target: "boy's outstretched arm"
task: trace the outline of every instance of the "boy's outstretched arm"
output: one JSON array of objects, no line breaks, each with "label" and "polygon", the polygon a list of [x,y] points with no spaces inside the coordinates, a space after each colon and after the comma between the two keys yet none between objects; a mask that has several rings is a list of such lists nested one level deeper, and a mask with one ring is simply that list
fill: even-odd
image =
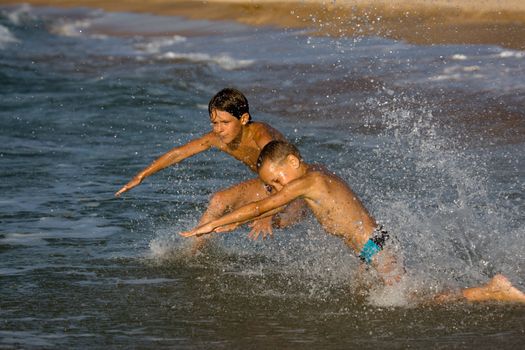
[{"label": "boy's outstretched arm", "polygon": [[285,205],[302,196],[307,188],[302,180],[295,180],[277,193],[259,201],[248,204],[237,209],[217,219],[188,231],[179,233],[185,237],[198,236],[213,232],[221,232],[221,227],[233,224],[241,224],[254,219],[272,215],[283,209]]},{"label": "boy's outstretched arm", "polygon": [[268,214],[264,213],[261,216],[259,207],[257,205],[258,201],[254,203],[251,203],[239,208],[234,211],[219,218],[197,227],[189,231],[182,232],[179,234],[185,237],[198,236],[214,232],[225,232],[233,230],[239,226],[249,221],[269,216],[274,214],[281,210],[284,207],[269,211]]},{"label": "boy's outstretched arm", "polygon": [[118,191],[114,195],[119,196],[123,193],[137,186],[147,177],[167,167],[177,163],[196,154],[204,151],[208,149],[212,146],[212,139],[213,135],[209,133],[197,139],[193,140],[182,146],[176,147],[167,152],[158,158],[147,167],[141,171],[132,179]]}]

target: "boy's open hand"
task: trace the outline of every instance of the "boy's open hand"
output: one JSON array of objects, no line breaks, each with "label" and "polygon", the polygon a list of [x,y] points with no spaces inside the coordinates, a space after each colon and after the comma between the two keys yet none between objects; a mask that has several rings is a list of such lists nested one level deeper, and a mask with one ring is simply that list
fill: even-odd
[{"label": "boy's open hand", "polygon": [[213,228],[208,225],[202,225],[204,226],[200,226],[188,231],[178,233],[182,236],[185,237],[187,237],[198,236],[209,233],[214,231]]},{"label": "boy's open hand", "polygon": [[252,228],[249,234],[248,233],[248,238],[255,240],[257,240],[261,233],[262,233],[262,239],[266,239],[268,237],[273,237],[272,222],[272,217],[270,216],[265,218],[257,220],[256,220],[248,225]]},{"label": "boy's open hand", "polygon": [[142,178],[137,176],[135,177],[125,185],[117,192],[115,194],[116,197],[120,196],[123,193],[137,186],[142,182]]}]

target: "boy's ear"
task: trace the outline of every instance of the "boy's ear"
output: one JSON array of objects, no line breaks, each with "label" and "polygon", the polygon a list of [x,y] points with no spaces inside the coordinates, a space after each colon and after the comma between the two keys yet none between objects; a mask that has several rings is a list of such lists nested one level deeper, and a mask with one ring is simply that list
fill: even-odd
[{"label": "boy's ear", "polygon": [[286,158],[289,164],[294,168],[298,168],[300,164],[300,160],[295,156],[291,154],[289,154]]},{"label": "boy's ear", "polygon": [[242,125],[246,125],[249,122],[250,116],[248,113],[244,113],[240,118],[241,119],[239,119]]}]

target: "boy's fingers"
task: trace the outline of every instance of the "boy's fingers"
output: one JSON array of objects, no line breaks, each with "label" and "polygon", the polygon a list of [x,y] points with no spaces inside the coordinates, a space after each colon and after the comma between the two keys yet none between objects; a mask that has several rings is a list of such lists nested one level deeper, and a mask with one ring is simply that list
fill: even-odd
[{"label": "boy's fingers", "polygon": [[269,238],[273,238],[273,230],[271,226],[270,225],[265,233],[264,237],[266,240],[267,236]]},{"label": "boy's fingers", "polygon": [[269,238],[273,238],[273,234],[272,230],[267,230],[269,231],[263,232],[263,239]]},{"label": "boy's fingers", "polygon": [[129,183],[125,185],[114,195],[117,196],[121,196],[119,195],[127,191],[136,186],[137,185],[130,185]]},{"label": "boy's fingers", "polygon": [[141,183],[141,180],[138,180],[134,178],[120,189],[120,190],[114,195],[118,197],[121,194],[137,186]]},{"label": "boy's fingers", "polygon": [[255,228],[253,228],[248,235],[248,238],[253,240],[257,240],[259,236],[260,232],[260,231]]},{"label": "boy's fingers", "polygon": [[186,232],[181,232],[178,234],[184,237],[188,237],[193,236],[196,234],[191,231],[184,231]]},{"label": "boy's fingers", "polygon": [[127,191],[127,189],[125,185],[124,187],[120,189],[120,190],[115,193],[116,198],[117,197],[120,196],[123,192]]}]

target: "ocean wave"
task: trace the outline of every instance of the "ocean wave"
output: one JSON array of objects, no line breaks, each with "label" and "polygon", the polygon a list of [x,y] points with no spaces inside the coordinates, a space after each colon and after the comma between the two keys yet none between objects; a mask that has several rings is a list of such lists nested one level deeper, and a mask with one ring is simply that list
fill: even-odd
[{"label": "ocean wave", "polygon": [[31,14],[32,7],[27,4],[23,4],[17,7],[16,7],[14,11],[9,12],[5,13],[6,16],[10,23],[17,26],[22,24],[24,20],[24,19],[28,18],[32,19],[33,17]]},{"label": "ocean wave", "polygon": [[10,43],[20,42],[19,41],[9,30],[9,29],[5,27],[0,24],[0,49],[2,49],[8,45]]},{"label": "ocean wave", "polygon": [[160,59],[169,60],[187,60],[191,62],[198,63],[211,63],[216,64],[222,68],[226,70],[233,70],[237,69],[244,68],[253,64],[255,60],[243,60],[235,59],[227,54],[211,55],[204,53],[178,53],[169,51],[159,56]]}]

